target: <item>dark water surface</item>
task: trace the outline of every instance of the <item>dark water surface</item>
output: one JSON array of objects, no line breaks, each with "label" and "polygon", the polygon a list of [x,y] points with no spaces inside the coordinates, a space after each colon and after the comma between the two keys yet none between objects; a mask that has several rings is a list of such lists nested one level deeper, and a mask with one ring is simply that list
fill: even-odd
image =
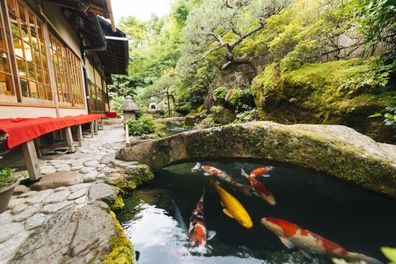
[{"label": "dark water surface", "polygon": [[[203,176],[202,172],[192,174],[191,169],[196,163],[185,163],[163,169],[157,173],[155,182],[146,188],[138,191],[125,200],[126,208],[119,216],[125,231],[137,250],[141,252],[140,263],[296,263],[331,263],[328,257],[308,256],[299,251],[287,249],[276,236],[259,223],[261,218],[270,216],[285,219],[341,245],[347,250],[368,255],[387,262],[378,249],[382,246],[396,246],[396,201],[349,184],[317,172],[297,167],[282,165],[274,165],[270,178],[258,178],[275,196],[277,205],[272,207],[258,197],[247,197],[224,184],[221,185],[239,200],[250,214],[254,224],[253,229],[247,230],[223,214],[218,196],[210,182],[210,178]],[[172,198],[176,203],[188,228],[190,215],[201,195],[203,187],[206,189],[205,204],[205,214],[207,229],[216,231],[217,235],[208,244],[211,248],[206,256],[198,256],[189,250],[186,232],[176,220]],[[249,184],[240,174],[241,167],[248,172],[258,167],[271,164],[262,164],[233,162],[223,163],[204,162],[201,164],[215,166],[242,182]]]}]

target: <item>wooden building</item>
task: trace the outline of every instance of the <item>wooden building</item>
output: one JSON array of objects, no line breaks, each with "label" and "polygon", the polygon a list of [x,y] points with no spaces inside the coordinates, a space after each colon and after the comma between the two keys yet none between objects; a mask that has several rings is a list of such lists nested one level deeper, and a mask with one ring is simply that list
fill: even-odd
[{"label": "wooden building", "polygon": [[64,117],[90,113],[102,113],[109,110],[106,85],[111,82],[111,74],[126,74],[128,62],[128,42],[124,33],[115,28],[113,18],[110,0],[0,0],[0,118]]}]

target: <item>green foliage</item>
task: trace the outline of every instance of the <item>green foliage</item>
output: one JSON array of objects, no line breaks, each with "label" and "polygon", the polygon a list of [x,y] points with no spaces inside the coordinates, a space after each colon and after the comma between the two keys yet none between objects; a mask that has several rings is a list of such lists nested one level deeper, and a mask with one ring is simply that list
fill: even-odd
[{"label": "green foliage", "polygon": [[250,110],[255,106],[253,95],[247,90],[236,89],[232,89],[230,93],[228,100],[231,105],[239,112]]},{"label": "green foliage", "polygon": [[396,248],[384,247],[382,247],[381,250],[384,255],[391,261],[391,264],[394,263],[396,263]]},{"label": "green foliage", "polygon": [[396,123],[396,106],[390,105],[392,106],[387,106],[386,109],[387,112],[384,115],[380,113],[377,113],[369,116],[368,118],[384,117],[384,121],[385,125],[391,126],[389,125],[395,125]]},{"label": "green foliage", "polygon": [[237,114],[236,118],[233,123],[240,124],[238,123],[243,123],[247,122],[256,121],[258,120],[258,114],[256,109],[250,109],[252,110],[245,111],[238,114]]},{"label": "green foliage", "polygon": [[212,106],[210,110],[211,113],[216,114],[221,113],[224,109],[224,107],[220,106],[216,105],[218,106]]},{"label": "green foliage", "polygon": [[217,99],[224,100],[226,95],[227,95],[228,91],[229,90],[225,87],[219,87],[213,90],[213,95],[214,99]]},{"label": "green foliage", "polygon": [[137,120],[128,120],[127,122],[129,130],[129,134],[131,135],[138,136],[149,134],[156,132],[157,124],[154,118],[153,117],[149,115],[144,115],[146,116],[143,116]]},{"label": "green foliage", "polygon": [[125,99],[124,97],[120,96],[115,96],[111,98],[110,99],[110,110],[113,111],[118,112],[116,113],[121,114],[120,106],[124,103]]},{"label": "green foliage", "polygon": [[[0,168],[0,189],[4,188],[5,187],[9,186],[15,183],[17,179],[14,177],[13,176],[14,171],[15,173],[15,169],[7,168]],[[2,159],[1,155],[0,158],[1,159]]]}]

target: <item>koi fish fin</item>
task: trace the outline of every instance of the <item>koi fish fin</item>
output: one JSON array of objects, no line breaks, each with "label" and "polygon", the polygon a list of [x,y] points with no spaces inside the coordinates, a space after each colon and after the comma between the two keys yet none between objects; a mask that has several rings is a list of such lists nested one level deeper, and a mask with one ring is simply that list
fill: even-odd
[{"label": "koi fish fin", "polygon": [[245,172],[243,168],[241,170],[241,175],[247,178],[250,176]]},{"label": "koi fish fin", "polygon": [[370,257],[360,253],[350,252],[348,252],[346,256],[350,261],[363,261],[369,264],[382,264],[384,263],[372,257]]},{"label": "koi fish fin", "polygon": [[239,187],[239,190],[245,195],[251,197],[252,195],[251,188],[252,187],[247,185],[243,185]]},{"label": "koi fish fin", "polygon": [[223,202],[221,200],[220,202],[223,208],[225,208],[225,206]]},{"label": "koi fish fin", "polygon": [[261,177],[268,178],[271,176],[268,174],[262,174]]},{"label": "koi fish fin", "polygon": [[284,237],[279,237],[279,238],[284,245],[289,249],[295,248],[294,247],[294,245],[291,241]]},{"label": "koi fish fin", "polygon": [[306,258],[311,259],[311,257],[308,252],[304,251],[305,250],[300,250],[300,251]]},{"label": "koi fish fin", "polygon": [[206,172],[202,175],[206,176],[210,176],[210,174]]},{"label": "koi fish fin", "polygon": [[216,231],[212,230],[209,230],[207,235],[207,239],[208,241],[214,238],[216,234]]},{"label": "koi fish fin", "polygon": [[224,214],[233,219],[234,218],[230,212],[225,208],[224,207],[223,212]]}]

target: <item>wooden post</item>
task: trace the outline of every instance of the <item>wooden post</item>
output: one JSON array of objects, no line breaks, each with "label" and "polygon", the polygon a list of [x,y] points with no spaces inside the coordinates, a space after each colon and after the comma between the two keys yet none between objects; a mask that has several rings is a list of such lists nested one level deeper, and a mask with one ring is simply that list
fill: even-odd
[{"label": "wooden post", "polygon": [[100,130],[104,130],[103,118],[102,120],[102,117],[99,121],[99,125],[100,123],[99,128]]},{"label": "wooden post", "polygon": [[77,132],[78,146],[81,147],[82,145],[83,136],[82,129],[82,125],[78,125],[77,128]]},{"label": "wooden post", "polygon": [[94,134],[97,135],[98,133],[98,122],[96,119],[94,122]]},{"label": "wooden post", "polygon": [[72,153],[74,153],[76,150],[74,146],[73,138],[71,130],[71,127],[67,127],[66,129],[65,127],[65,133],[67,144],[69,148],[69,152]]},{"label": "wooden post", "polygon": [[24,157],[26,166],[28,171],[30,181],[36,181],[41,178],[39,170],[39,162],[36,151],[33,139],[23,144],[22,147]]},{"label": "wooden post", "polygon": [[40,157],[41,159],[42,155],[40,148],[40,139],[39,137],[34,139],[34,143],[36,150],[36,152],[39,159]]},{"label": "wooden post", "polygon": [[90,129],[92,139],[94,136],[94,122],[93,120],[90,124]]}]

